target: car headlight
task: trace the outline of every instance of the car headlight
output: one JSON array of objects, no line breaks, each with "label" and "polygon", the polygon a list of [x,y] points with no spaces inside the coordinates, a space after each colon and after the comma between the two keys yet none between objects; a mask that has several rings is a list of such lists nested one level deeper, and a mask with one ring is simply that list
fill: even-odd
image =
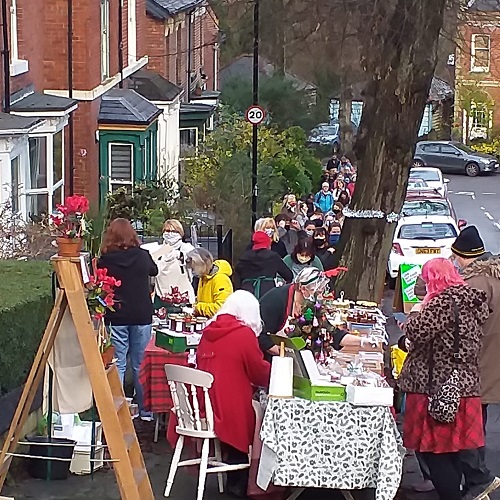
[{"label": "car headlight", "polygon": [[479,161],[485,164],[489,164],[491,161],[491,160],[484,158],[480,158]]}]

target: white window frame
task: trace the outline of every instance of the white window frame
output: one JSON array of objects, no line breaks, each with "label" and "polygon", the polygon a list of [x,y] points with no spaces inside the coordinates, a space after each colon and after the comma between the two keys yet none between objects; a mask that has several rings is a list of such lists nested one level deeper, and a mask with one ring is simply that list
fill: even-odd
[{"label": "white window frame", "polygon": [[[472,34],[471,41],[471,72],[478,73],[487,73],[490,71],[491,59],[491,38],[489,34],[477,33],[479,34]],[[477,51],[488,51],[488,66],[478,66],[475,64],[476,54]],[[482,48],[478,49],[476,47],[476,39],[479,37],[486,37],[488,41],[488,45],[487,49]]]},{"label": "white window frame", "polygon": [[12,77],[28,72],[29,68],[28,60],[19,59],[18,34],[17,7],[17,0],[11,0],[10,11],[10,72]]},{"label": "white window frame", "polygon": [[110,78],[110,0],[100,0],[100,50],[101,72],[101,81],[103,82]]},{"label": "white window frame", "polygon": [[128,0],[128,64],[133,65],[137,60],[137,18],[136,11],[137,9],[136,0]]},{"label": "white window frame", "polygon": [[[200,131],[198,127],[181,127],[183,128],[179,128],[179,133],[180,155],[180,160],[184,160],[189,158],[198,157],[200,138]],[[191,156],[184,156],[182,155],[182,151],[183,145],[180,139],[182,131],[192,131],[190,130],[195,130],[195,139],[194,154]]]},{"label": "white window frame", "polygon": [[[109,142],[108,145],[108,190],[111,194],[113,191],[113,186],[130,186],[132,190],[134,184],[135,175],[134,152],[134,144],[130,143],[122,142]],[[125,146],[130,147],[131,151],[131,181],[118,180],[114,180],[112,177],[111,151],[113,146],[118,146],[122,147]]]}]

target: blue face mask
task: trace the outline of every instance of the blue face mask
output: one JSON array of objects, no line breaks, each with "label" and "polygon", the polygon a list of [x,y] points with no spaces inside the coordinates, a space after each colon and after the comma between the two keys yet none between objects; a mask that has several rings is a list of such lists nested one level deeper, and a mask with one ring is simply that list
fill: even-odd
[{"label": "blue face mask", "polygon": [[338,242],[340,238],[340,235],[338,234],[333,234],[329,236],[329,244],[332,245],[336,245]]}]

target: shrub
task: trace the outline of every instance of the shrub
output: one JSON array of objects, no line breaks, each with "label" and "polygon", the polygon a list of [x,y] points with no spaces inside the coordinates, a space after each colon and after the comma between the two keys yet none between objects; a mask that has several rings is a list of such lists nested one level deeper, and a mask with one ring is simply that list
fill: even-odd
[{"label": "shrub", "polygon": [[500,138],[495,138],[490,141],[486,141],[476,142],[471,144],[471,148],[477,152],[492,155],[498,157],[500,156]]},{"label": "shrub", "polygon": [[47,261],[26,261],[0,260],[0,274],[2,278],[0,284],[0,394],[4,394],[24,383],[31,367],[53,305],[51,290],[51,267]]}]

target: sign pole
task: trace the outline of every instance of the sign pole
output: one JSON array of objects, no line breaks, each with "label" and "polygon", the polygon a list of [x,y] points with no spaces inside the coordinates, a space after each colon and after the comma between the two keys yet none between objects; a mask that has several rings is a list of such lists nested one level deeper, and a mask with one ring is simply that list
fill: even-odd
[{"label": "sign pole", "polygon": [[[254,0],[254,17],[253,28],[254,32],[253,55],[253,102],[254,106],[257,106],[259,102],[259,6],[260,0]],[[257,178],[258,168],[258,124],[253,122],[252,139],[252,231],[253,231],[257,217],[257,203],[258,191]]]}]

